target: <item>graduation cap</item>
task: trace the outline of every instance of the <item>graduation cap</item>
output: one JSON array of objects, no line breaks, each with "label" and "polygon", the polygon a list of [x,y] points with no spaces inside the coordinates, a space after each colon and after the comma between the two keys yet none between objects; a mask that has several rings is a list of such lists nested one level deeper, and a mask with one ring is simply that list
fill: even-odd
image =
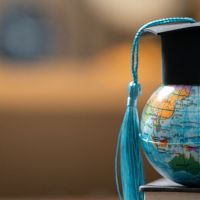
[{"label": "graduation cap", "polygon": [[[141,153],[140,150],[140,131],[137,104],[137,100],[140,93],[141,89],[138,79],[138,57],[139,39],[143,33],[152,33],[161,36],[162,52],[162,68],[163,84],[168,85],[200,85],[200,69],[199,71],[200,61],[199,51],[200,45],[200,23],[196,23],[194,19],[188,18],[177,17],[175,18],[168,18],[156,20],[148,23],[141,27],[136,34],[133,41],[132,52],[132,66],[133,81],[129,84],[128,95],[127,108],[120,131],[116,151],[115,165],[117,189],[120,200],[143,200],[144,198],[143,193],[139,192],[139,186],[144,184],[144,172]],[[121,193],[118,174],[119,170],[120,174],[122,189]],[[120,161],[120,170],[118,168],[119,159]]]},{"label": "graduation cap", "polygon": [[[196,85],[200,84],[200,72],[199,68],[200,64],[200,58],[199,54],[200,46],[200,23],[199,22],[195,23],[190,23],[163,25],[151,27],[144,30],[145,32],[149,32],[161,36],[162,54],[162,66],[163,84],[175,84]],[[181,75],[177,74],[181,71]]]}]

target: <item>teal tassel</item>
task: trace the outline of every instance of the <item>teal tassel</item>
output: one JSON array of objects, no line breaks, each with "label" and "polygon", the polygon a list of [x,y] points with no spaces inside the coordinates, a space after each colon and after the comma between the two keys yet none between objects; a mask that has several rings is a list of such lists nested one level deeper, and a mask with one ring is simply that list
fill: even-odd
[{"label": "teal tassel", "polygon": [[138,186],[144,184],[144,180],[142,160],[140,152],[139,139],[139,123],[137,107],[137,100],[140,93],[140,85],[132,82],[129,85],[129,94],[127,104],[127,109],[124,118],[122,126],[120,132],[120,163],[122,163],[121,168],[121,176],[123,189],[123,193],[124,199],[129,200],[135,200],[133,199],[142,200],[143,198],[143,193],[139,192]]},{"label": "teal tassel", "polygon": [[[141,27],[136,34],[133,42],[132,53],[132,71],[134,82],[129,83],[129,93],[127,105],[127,108],[121,128],[118,140],[116,151],[115,165],[116,179],[117,189],[119,196],[120,200],[124,199],[125,200],[143,200],[144,198],[143,193],[139,192],[139,186],[144,184],[144,179],[142,157],[140,151],[139,132],[139,123],[137,107],[137,100],[141,90],[140,85],[138,82],[138,56],[139,40],[146,27],[147,28],[153,26],[171,23],[178,23],[185,22],[192,23],[196,21],[192,18],[176,17],[174,18],[169,18],[156,20],[148,23]],[[123,195],[120,191],[119,181],[118,176],[118,157],[120,153],[120,167],[122,187]]]}]

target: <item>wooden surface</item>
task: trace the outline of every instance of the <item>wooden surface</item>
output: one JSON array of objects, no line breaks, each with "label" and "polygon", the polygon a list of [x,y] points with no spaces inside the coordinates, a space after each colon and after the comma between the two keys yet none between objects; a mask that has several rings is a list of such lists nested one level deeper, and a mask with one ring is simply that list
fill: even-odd
[{"label": "wooden surface", "polygon": [[37,197],[33,198],[29,197],[23,197],[19,198],[21,197],[15,198],[7,198],[3,197],[2,199],[0,196],[0,200],[116,200],[118,199],[117,195],[116,197],[112,196],[114,197],[102,197],[90,196],[76,197],[65,196],[61,197]]},{"label": "wooden surface", "polygon": [[[131,46],[126,43],[106,50],[102,54],[90,59],[81,61],[57,60],[28,63],[19,63],[0,61],[0,153],[0,195],[7,196],[68,195],[86,195],[99,191],[106,194],[116,194],[114,167],[115,149],[119,130],[126,105],[128,81],[131,81],[130,60]],[[140,47],[140,80],[142,84],[142,94],[139,102],[140,110],[153,90],[159,85],[160,75],[160,67],[159,46],[146,39]],[[145,161],[146,180],[150,181],[157,176]]]}]

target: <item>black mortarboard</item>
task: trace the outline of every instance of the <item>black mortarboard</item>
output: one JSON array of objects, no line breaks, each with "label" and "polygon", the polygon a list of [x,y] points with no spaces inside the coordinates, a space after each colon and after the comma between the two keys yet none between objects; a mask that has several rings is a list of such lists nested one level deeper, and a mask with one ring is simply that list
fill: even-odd
[{"label": "black mortarboard", "polygon": [[163,84],[171,84],[194,85],[200,85],[200,23],[180,23],[182,24],[177,24],[163,25],[146,28],[144,32],[150,32],[161,36],[162,54],[163,76]]}]

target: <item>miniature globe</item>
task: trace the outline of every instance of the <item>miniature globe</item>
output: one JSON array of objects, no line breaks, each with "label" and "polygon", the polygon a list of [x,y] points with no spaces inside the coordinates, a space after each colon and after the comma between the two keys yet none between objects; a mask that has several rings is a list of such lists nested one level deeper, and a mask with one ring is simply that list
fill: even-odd
[{"label": "miniature globe", "polygon": [[161,175],[181,184],[188,185],[193,185],[200,186],[200,86],[169,85],[169,86],[162,85],[149,99],[143,111],[141,122],[141,132],[140,136],[142,145],[146,155],[149,161],[152,165]]}]

